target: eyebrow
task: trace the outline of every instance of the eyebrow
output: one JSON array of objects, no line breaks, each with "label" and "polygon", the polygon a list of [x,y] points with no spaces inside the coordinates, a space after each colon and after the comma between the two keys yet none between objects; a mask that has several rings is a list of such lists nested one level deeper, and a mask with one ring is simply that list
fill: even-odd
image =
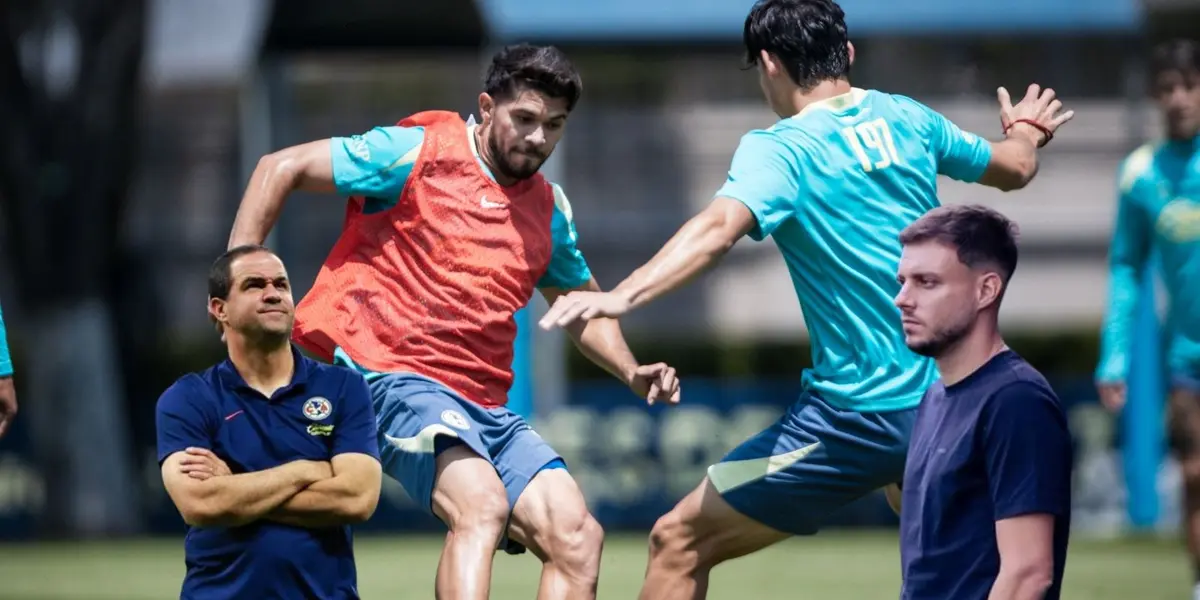
[{"label": "eyebrow", "polygon": [[282,275],[272,278],[256,275],[251,275],[244,278],[241,283],[241,286],[245,286],[254,283],[264,283],[269,280],[277,284],[281,282],[287,282],[288,280],[287,275]]}]

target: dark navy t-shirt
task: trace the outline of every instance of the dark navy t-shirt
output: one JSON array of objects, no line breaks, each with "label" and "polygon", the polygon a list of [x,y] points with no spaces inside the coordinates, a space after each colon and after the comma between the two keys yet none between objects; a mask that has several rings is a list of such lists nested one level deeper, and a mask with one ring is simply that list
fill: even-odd
[{"label": "dark navy t-shirt", "polygon": [[[185,375],[163,393],[157,404],[156,422],[159,464],[171,455],[192,446],[210,449],[236,473],[261,471],[300,459],[326,461],[341,453],[360,453],[378,458],[375,417],[366,381],[355,371],[309,360],[293,349],[296,364],[292,383],[268,397],[249,387],[229,360],[202,373]],[[240,527],[189,527],[185,542],[186,573],[180,596],[185,599],[235,598],[276,599],[343,599],[358,598],[351,530],[348,526],[311,529],[258,520]]]},{"label": "dark navy t-shirt", "polygon": [[914,428],[904,476],[901,520],[902,600],[986,600],[1001,567],[994,524],[999,520],[1030,514],[1054,514],[1054,583],[1044,598],[1054,600],[1060,597],[1069,533],[1073,452],[1065,413],[1055,393],[1039,372],[1012,351],[1002,352],[964,380],[946,388],[939,380],[924,396]]}]

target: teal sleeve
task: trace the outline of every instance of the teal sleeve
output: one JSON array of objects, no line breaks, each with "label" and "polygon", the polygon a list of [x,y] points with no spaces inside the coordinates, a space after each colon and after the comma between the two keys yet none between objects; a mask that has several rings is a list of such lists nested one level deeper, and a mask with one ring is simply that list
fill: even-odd
[{"label": "teal sleeve", "polygon": [[938,172],[953,179],[970,183],[977,182],[985,173],[991,158],[991,144],[986,140],[972,133],[964,131],[948,119],[931,109],[927,109],[931,123],[930,136],[931,147],[938,161]]},{"label": "teal sleeve", "polygon": [[977,182],[984,174],[991,159],[991,143],[972,133],[964,131],[944,116],[926,105],[906,96],[893,95],[908,117],[928,141],[930,150],[936,159],[938,173],[956,180],[972,183]]},{"label": "teal sleeve", "polygon": [[402,192],[419,154],[424,135],[423,128],[416,127],[412,128],[391,126],[375,128],[363,134],[349,137],[335,137],[330,140],[333,178],[337,190],[341,196],[362,196],[370,200],[367,204],[367,212],[375,212],[394,205]]},{"label": "teal sleeve", "polygon": [[774,132],[767,130],[754,130],[743,136],[733,157],[727,180],[715,195],[740,201],[751,211],[756,221],[756,227],[748,234],[752,239],[760,241],[771,235],[779,225],[794,215],[800,194],[799,160],[793,150]]},{"label": "teal sleeve", "polygon": [[555,196],[555,208],[552,220],[553,252],[547,269],[536,285],[540,288],[554,288],[566,290],[579,288],[591,281],[592,273],[577,245],[578,238],[569,201],[559,185],[554,184],[553,188]]},{"label": "teal sleeve", "polygon": [[3,318],[2,311],[0,311],[0,377],[10,377],[13,373],[13,367],[7,340],[7,332]]},{"label": "teal sleeve", "polygon": [[1109,291],[1108,306],[1101,333],[1101,354],[1096,374],[1097,380],[1111,382],[1124,381],[1128,368],[1133,326],[1140,295],[1139,291],[1150,249],[1152,225],[1146,212],[1136,201],[1134,195],[1136,188],[1122,193],[1118,201],[1118,209],[1111,242],[1109,260]]}]

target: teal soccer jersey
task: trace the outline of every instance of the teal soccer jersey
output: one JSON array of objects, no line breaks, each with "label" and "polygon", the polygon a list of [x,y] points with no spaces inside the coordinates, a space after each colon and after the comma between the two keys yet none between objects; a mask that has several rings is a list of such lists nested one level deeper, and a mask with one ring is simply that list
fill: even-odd
[{"label": "teal soccer jersey", "polygon": [[1110,284],[1109,305],[1102,333],[1102,353],[1096,376],[1100,381],[1123,381],[1127,374],[1134,316],[1139,297],[1139,286],[1152,249],[1156,251],[1161,267],[1161,276],[1169,298],[1169,309],[1166,323],[1169,335],[1168,364],[1173,374],[1194,377],[1200,373],[1200,138],[1188,141],[1176,141],[1146,145],[1133,152],[1121,166],[1118,181],[1119,192],[1118,209],[1110,252]]},{"label": "teal soccer jersey", "polygon": [[804,385],[835,407],[863,412],[879,412],[912,408],[938,376],[933,362],[910,351],[905,345],[898,310],[892,302],[900,287],[895,280],[901,249],[898,237],[901,230],[938,204],[937,178],[939,174],[975,183],[985,171],[991,156],[990,143],[962,130],[933,110],[909,98],[856,88],[852,92],[817,103],[767,129],[746,133],[734,156],[727,181],[716,195],[739,200],[751,210],[758,224],[750,234],[753,239],[773,238],[786,261],[811,339],[813,367],[803,372]]}]

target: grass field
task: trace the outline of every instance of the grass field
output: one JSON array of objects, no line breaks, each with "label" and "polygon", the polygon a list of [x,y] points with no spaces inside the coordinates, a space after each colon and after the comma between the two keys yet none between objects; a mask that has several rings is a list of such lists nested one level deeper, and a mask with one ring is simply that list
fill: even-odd
[{"label": "grass field", "polygon": [[[0,596],[7,600],[158,600],[177,598],[182,569],[182,540],[158,539],[126,542],[0,545]],[[895,532],[829,532],[810,539],[791,541],[760,554],[723,565],[714,574],[710,598],[861,600],[896,598],[899,578]],[[1074,542],[1067,567],[1066,599],[1098,600],[1115,599],[1164,600],[1188,597],[1190,575],[1177,542],[1166,539]],[[365,599],[427,600],[433,597],[432,586],[441,537],[372,537],[360,536],[357,541],[360,590]],[[645,566],[645,536],[612,535],[606,545],[599,597],[604,600],[635,599]],[[534,598],[539,564],[530,556],[497,556],[492,598],[499,600],[528,600]]]}]

